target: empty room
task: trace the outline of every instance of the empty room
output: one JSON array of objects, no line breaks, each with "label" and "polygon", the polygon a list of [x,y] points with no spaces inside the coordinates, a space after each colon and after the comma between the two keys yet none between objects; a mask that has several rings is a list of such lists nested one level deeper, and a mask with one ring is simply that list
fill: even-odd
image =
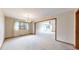
[{"label": "empty room", "polygon": [[78,27],[79,22],[78,24],[79,16],[79,9],[71,8],[1,8],[0,11],[0,28],[1,26],[0,33],[0,49],[3,50],[75,50],[79,49],[79,41],[78,37],[79,38],[78,32],[79,26]]}]

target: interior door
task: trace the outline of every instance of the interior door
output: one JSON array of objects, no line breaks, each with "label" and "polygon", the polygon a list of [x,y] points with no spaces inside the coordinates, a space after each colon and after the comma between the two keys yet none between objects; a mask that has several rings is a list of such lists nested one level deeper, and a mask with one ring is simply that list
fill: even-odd
[{"label": "interior door", "polygon": [[76,48],[79,49],[79,9],[76,13]]}]

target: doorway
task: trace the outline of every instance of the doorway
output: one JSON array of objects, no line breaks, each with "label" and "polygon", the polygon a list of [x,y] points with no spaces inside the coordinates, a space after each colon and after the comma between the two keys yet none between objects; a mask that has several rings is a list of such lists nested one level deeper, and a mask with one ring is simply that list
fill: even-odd
[{"label": "doorway", "polygon": [[43,35],[41,34],[45,35],[45,34],[49,35],[53,34],[54,38],[55,36],[55,41],[56,39],[57,34],[56,36],[57,32],[57,29],[56,31],[57,27],[57,19],[55,18],[51,19],[45,20],[42,21],[39,21],[35,23],[35,34],[39,34]]}]

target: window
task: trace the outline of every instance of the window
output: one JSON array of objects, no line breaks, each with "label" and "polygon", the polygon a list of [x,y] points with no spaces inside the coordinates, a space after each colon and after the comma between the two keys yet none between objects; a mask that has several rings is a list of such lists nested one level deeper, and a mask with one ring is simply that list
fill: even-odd
[{"label": "window", "polygon": [[49,24],[45,24],[45,31],[51,31],[52,29],[51,25]]},{"label": "window", "polygon": [[15,30],[21,30],[19,29],[24,30],[29,30],[29,23],[17,21],[16,23],[15,21]]},{"label": "window", "polygon": [[20,25],[20,29],[28,30],[29,28],[29,23],[23,22],[21,22]]},{"label": "window", "polygon": [[29,30],[29,23],[25,23],[25,29],[28,30]]},{"label": "window", "polygon": [[19,30],[19,22],[15,22],[15,30]]},{"label": "window", "polygon": [[25,23],[24,22],[20,22],[19,27],[21,29],[25,29]]}]

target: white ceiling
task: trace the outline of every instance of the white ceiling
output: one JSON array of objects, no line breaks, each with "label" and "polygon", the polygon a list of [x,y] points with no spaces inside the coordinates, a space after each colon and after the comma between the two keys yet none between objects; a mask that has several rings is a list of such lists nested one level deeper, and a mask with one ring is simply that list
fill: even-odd
[{"label": "white ceiling", "polygon": [[26,19],[28,14],[33,18],[35,19],[39,19],[43,17],[52,16],[53,16],[60,13],[68,11],[73,10],[73,8],[5,8],[3,9],[2,9],[4,13],[5,16],[14,17],[15,18],[22,19]]}]

